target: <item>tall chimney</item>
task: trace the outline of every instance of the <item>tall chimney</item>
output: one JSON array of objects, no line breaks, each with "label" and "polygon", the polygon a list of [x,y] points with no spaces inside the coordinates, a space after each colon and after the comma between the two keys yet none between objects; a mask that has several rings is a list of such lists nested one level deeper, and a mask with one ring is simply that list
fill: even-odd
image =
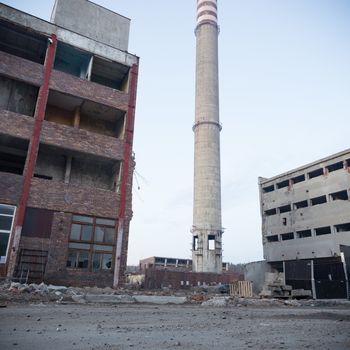
[{"label": "tall chimney", "polygon": [[195,110],[195,122],[193,129],[195,138],[194,157],[194,201],[192,234],[193,238],[192,256],[194,272],[203,272],[222,273],[222,241],[221,202],[220,157],[220,136],[221,126],[219,120],[219,96],[218,73],[218,38],[219,30],[217,18],[217,0],[197,0],[197,24],[195,32],[196,36],[196,87]]}]

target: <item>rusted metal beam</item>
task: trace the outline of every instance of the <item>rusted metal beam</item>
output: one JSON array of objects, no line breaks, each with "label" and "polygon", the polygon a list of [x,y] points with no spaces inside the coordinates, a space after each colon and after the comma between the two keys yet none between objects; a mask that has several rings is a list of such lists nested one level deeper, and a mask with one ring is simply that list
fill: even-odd
[{"label": "rusted metal beam", "polygon": [[132,155],[132,151],[134,131],[135,110],[137,89],[138,69],[138,65],[134,64],[131,69],[130,77],[129,98],[129,104],[127,114],[124,153],[124,160],[122,168],[122,173],[120,195],[120,202],[118,220],[118,232],[116,246],[115,262],[113,286],[116,289],[120,283],[120,272],[122,264],[122,254],[124,246],[126,243],[124,239],[124,228],[126,208],[128,184],[130,161]]},{"label": "rusted metal beam", "polygon": [[7,259],[7,276],[12,279],[15,269],[21,234],[30,188],[37,157],[40,140],[40,134],[45,114],[46,107],[49,90],[49,83],[54,63],[57,44],[57,39],[55,34],[52,34],[51,38],[48,39],[48,44],[44,66],[44,73],[36,105],[34,117],[35,121],[33,133],[29,144],[25,167],[24,168],[22,193],[20,203],[16,215],[14,229],[11,235],[10,246],[11,248],[9,256]]}]

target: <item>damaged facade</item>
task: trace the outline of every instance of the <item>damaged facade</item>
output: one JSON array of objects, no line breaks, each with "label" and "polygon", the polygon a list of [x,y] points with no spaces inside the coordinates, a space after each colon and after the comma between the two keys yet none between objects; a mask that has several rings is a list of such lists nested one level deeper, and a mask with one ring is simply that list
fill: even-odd
[{"label": "damaged facade", "polygon": [[[18,278],[57,284],[115,286],[123,282],[127,256],[129,225],[132,216],[131,199],[133,170],[135,164],[132,153],[133,132],[138,70],[138,57],[127,53],[130,20],[86,0],[56,0],[50,23],[0,3],[0,273],[2,277]],[[75,18],[79,11],[79,21]]]},{"label": "damaged facade", "polygon": [[314,298],[345,298],[349,296],[348,277],[350,273],[350,150],[347,150],[269,179],[261,178],[259,180],[264,257],[270,265],[285,275],[285,284],[290,285],[295,289],[311,290]]}]

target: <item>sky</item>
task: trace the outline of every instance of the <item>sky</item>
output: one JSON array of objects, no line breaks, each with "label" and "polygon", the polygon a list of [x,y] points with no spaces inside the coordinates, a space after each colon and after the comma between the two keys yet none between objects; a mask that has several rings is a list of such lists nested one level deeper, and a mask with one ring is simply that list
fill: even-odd
[{"label": "sky", "polygon": [[[224,232],[223,239],[223,261],[241,263],[263,259],[258,184],[258,176],[271,177],[313,161],[349,148],[350,86],[350,0],[218,0],[220,30],[219,43],[220,96],[221,144],[222,209]],[[139,260],[150,256],[191,257],[191,240],[193,181],[193,143],[195,68],[195,42],[196,0],[94,0],[99,4],[131,19],[129,52],[140,56],[140,66],[135,128],[134,149],[136,156],[136,167],[133,190],[133,205],[134,215],[130,228],[128,265],[136,265]],[[4,3],[49,21],[54,0],[5,0]]]}]

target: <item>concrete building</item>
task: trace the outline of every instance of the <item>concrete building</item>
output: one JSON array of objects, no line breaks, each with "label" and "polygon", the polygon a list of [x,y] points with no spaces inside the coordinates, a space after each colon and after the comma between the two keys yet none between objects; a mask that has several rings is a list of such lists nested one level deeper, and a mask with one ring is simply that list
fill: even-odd
[{"label": "concrete building", "polygon": [[285,273],[286,283],[296,288],[312,289],[314,298],[344,297],[348,295],[348,280],[350,261],[350,150],[347,150],[268,179],[259,178],[264,258],[276,269]]},{"label": "concrete building", "polygon": [[127,256],[129,225],[132,216],[131,201],[134,163],[132,148],[138,69],[138,57],[127,52],[130,20],[122,16],[86,0],[56,0],[50,23],[0,3],[0,276],[38,282],[74,285],[116,286],[123,282]]},{"label": "concrete building", "polygon": [[[139,270],[144,271],[147,269],[160,269],[164,270],[164,269],[180,271],[192,271],[192,260],[190,259],[173,258],[169,257],[162,257],[155,256],[146,258],[139,261]],[[228,271],[229,267],[229,263],[222,263],[222,272]]]},{"label": "concrete building", "polygon": [[219,94],[218,71],[218,38],[219,30],[217,16],[217,0],[197,0],[197,26],[195,31],[196,35],[196,87],[195,110],[195,122],[193,129],[195,138],[194,155],[194,201],[192,234],[193,238],[192,256],[194,272],[200,272],[221,273],[222,265],[222,235],[223,231],[221,219],[221,190],[220,167],[220,136],[221,126],[219,120]]}]

